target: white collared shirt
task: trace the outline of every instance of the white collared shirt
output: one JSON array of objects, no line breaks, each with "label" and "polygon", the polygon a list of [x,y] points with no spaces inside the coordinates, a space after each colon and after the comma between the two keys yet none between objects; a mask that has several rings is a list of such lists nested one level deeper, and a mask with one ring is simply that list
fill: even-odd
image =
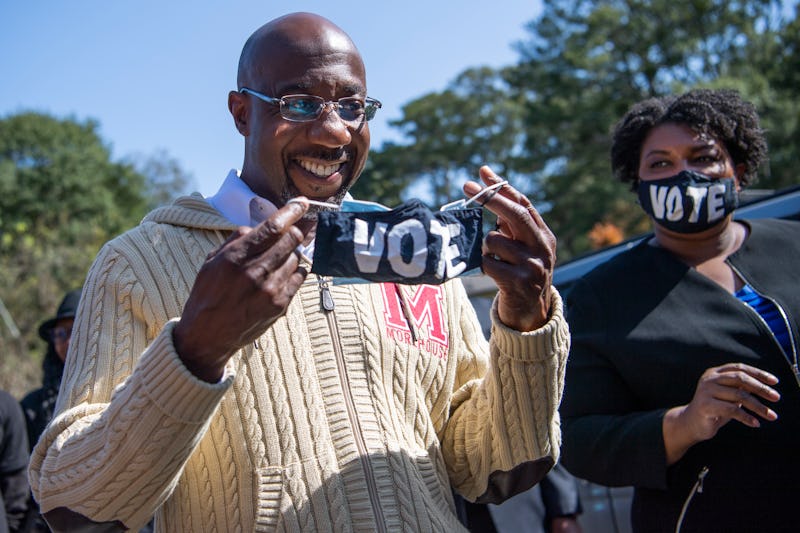
[{"label": "white collared shirt", "polygon": [[[234,224],[241,226],[251,226],[250,205],[251,199],[258,197],[240,177],[240,169],[231,169],[217,193],[205,199],[227,219]],[[263,198],[261,204],[271,206],[272,210],[266,216],[277,210],[274,204]]]},{"label": "white collared shirt", "polygon": [[[205,199],[229,221],[239,226],[253,227],[277,211],[277,207],[270,201],[255,194],[241,178],[241,172],[237,169],[231,169],[216,194]],[[307,246],[300,245],[300,249],[308,258],[313,256],[314,245],[313,241]],[[254,221],[252,216],[251,203],[255,200],[258,207],[258,218]]]}]

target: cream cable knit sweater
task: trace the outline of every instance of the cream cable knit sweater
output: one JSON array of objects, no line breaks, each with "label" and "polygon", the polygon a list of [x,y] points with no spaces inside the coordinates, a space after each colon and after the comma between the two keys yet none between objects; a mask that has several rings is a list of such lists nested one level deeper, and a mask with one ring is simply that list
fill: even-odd
[{"label": "cream cable knit sweater", "polygon": [[318,282],[311,275],[285,313],[260,339],[233,357],[220,384],[199,382],[181,365],[170,334],[205,256],[222,242],[233,227],[197,194],[150,213],[140,226],[108,243],[101,251],[87,278],[73,335],[56,416],[35,449],[30,468],[31,485],[43,511],[65,506],[98,522],[117,520],[138,530],[156,512],[157,531],[458,531],[450,484],[471,500],[489,491],[489,478],[536,460],[547,469],[558,457],[560,438],[558,412],[569,340],[560,297],[555,295],[553,317],[542,329],[524,335],[506,328],[494,317],[491,354],[461,283],[399,288],[411,303],[418,339],[412,338],[397,313],[396,286],[377,284],[332,285],[335,310],[321,310]]}]

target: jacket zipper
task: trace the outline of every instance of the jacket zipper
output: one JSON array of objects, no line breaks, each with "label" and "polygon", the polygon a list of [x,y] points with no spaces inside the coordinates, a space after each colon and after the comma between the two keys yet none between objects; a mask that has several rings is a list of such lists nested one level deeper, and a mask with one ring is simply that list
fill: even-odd
[{"label": "jacket zipper", "polygon": [[[762,292],[753,287],[761,297],[771,302],[778,311],[787,329],[789,337],[790,345],[792,350],[791,357],[787,354],[767,323],[749,304],[741,303],[750,310],[764,326],[779,349],[784,356],[784,360],[788,362],[794,374],[798,386],[800,386],[800,366],[798,363],[798,350],[796,341],[791,326],[791,324],[785,311],[781,305],[776,301]],[[735,266],[729,264],[732,270],[746,283],[752,285],[741,273]]]},{"label": "jacket zipper", "polygon": [[680,533],[683,521],[687,510],[695,494],[703,492],[703,485],[704,479],[708,473],[709,470],[707,466],[704,466],[699,473],[695,482],[682,507],[676,526],[675,532]]},{"label": "jacket zipper", "polygon": [[349,385],[343,351],[340,340],[339,333],[334,311],[335,305],[328,283],[323,277],[317,275],[320,292],[321,304],[330,330],[340,382],[348,416],[354,433],[354,438],[364,473],[374,518],[376,522],[377,532],[387,532],[384,518],[380,504],[374,473],[369,459],[368,450],[365,442]]}]

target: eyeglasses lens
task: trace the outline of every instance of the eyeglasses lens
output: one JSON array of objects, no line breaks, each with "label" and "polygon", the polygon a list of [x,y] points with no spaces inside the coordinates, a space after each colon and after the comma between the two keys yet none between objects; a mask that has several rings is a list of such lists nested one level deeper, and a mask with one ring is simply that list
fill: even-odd
[{"label": "eyeglasses lens", "polygon": [[344,121],[361,122],[364,118],[365,109],[363,104],[359,99],[344,98],[340,100],[339,99],[338,112]]},{"label": "eyeglasses lens", "polygon": [[365,110],[365,117],[368,122],[373,119],[377,111],[381,106],[380,102],[369,100],[367,100]]},{"label": "eyeglasses lens", "polygon": [[[301,122],[315,120],[322,112],[326,103],[323,98],[307,95],[288,95],[281,99],[281,115],[288,120]],[[374,117],[377,107],[369,101],[366,106],[359,98],[342,98],[336,102],[332,102],[341,119],[347,122],[357,124]]]},{"label": "eyeglasses lens", "polygon": [[54,341],[59,341],[63,342],[71,337],[72,330],[71,328],[57,327],[52,330],[52,337]]},{"label": "eyeglasses lens", "polygon": [[321,112],[324,104],[324,100],[320,98],[315,98],[311,96],[290,96],[281,98],[281,111],[283,116],[289,120],[302,121],[314,120]]}]

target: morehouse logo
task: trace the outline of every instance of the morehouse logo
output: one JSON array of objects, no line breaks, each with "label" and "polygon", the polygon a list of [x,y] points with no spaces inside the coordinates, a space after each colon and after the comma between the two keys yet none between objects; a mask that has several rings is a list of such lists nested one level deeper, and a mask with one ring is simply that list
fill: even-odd
[{"label": "morehouse logo", "polygon": [[[443,294],[440,286],[422,285],[415,287],[412,295],[406,297],[406,308],[408,315],[404,312],[398,289],[394,283],[381,283],[384,305],[384,315],[387,336],[398,342],[415,346],[420,350],[442,359],[446,359],[449,344],[442,311]],[[410,320],[413,324],[415,334],[411,333]],[[408,286],[403,288],[408,296]]]}]

